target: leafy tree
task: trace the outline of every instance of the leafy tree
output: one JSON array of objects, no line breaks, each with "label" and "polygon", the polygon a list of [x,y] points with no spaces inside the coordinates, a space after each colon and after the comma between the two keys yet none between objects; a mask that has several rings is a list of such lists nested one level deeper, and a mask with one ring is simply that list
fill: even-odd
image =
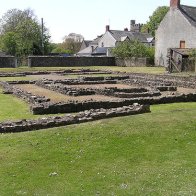
[{"label": "leafy tree", "polygon": [[15,35],[13,32],[9,32],[7,33],[2,36],[1,37],[1,49],[5,52],[10,54],[11,55],[15,55],[16,53],[17,47]]},{"label": "leafy tree", "polygon": [[153,62],[154,58],[154,48],[147,46],[137,40],[130,40],[132,41],[128,41],[122,42],[116,47],[112,49],[112,54],[116,57],[122,58],[137,57],[135,58],[142,57],[149,57]]},{"label": "leafy tree", "polygon": [[149,21],[144,25],[142,27],[142,32],[148,32],[149,30],[149,34],[150,33],[154,36],[155,36],[155,32],[157,29],[160,23],[163,19],[167,12],[168,12],[169,8],[168,6],[162,6],[158,7],[153,13],[152,16],[149,17]]},{"label": "leafy tree", "polygon": [[[2,50],[10,54],[21,57],[22,56],[26,56],[32,54],[42,54],[43,50],[42,49],[42,38],[41,25],[38,21],[36,17],[31,9],[21,10],[15,9],[11,9],[13,10],[9,10],[5,13],[0,21],[0,27],[2,46]],[[43,38],[44,42],[44,53],[47,53],[50,47],[49,46],[49,39],[50,37],[47,29],[44,26],[44,34]]]},{"label": "leafy tree", "polygon": [[62,47],[58,47],[58,46],[52,50],[52,53],[60,53],[69,54],[73,54],[71,50],[63,49]]},{"label": "leafy tree", "polygon": [[81,42],[79,41],[75,41],[74,39],[70,38],[66,38],[63,42],[56,45],[52,51],[54,53],[64,53],[73,54],[77,53],[80,49],[81,45]]},{"label": "leafy tree", "polygon": [[79,41],[75,41],[74,39],[68,38],[67,40],[66,38],[62,44],[62,47],[63,49],[71,51],[71,53],[75,54],[76,53],[80,50],[81,44],[81,42]]}]

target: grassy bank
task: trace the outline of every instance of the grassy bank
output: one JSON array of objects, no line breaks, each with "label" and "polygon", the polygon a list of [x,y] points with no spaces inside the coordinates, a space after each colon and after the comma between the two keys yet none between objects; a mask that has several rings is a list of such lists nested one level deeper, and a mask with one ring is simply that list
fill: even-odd
[{"label": "grassy bank", "polygon": [[1,183],[0,195],[196,195],[196,177],[195,173],[196,169],[195,165],[196,159],[196,103],[179,103],[177,104],[171,104],[152,106],[152,113],[97,121],[89,123],[39,131],[13,134],[0,134],[0,185]]}]

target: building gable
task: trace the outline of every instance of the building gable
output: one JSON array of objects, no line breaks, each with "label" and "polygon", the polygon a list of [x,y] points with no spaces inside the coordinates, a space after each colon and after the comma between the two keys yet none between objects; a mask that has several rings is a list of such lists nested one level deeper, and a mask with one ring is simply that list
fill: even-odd
[{"label": "building gable", "polygon": [[[181,46],[188,48],[195,48],[196,46],[196,26],[193,25],[194,20],[189,17],[186,12],[181,10],[185,8],[184,7],[179,5],[179,7],[177,3],[175,7],[170,7],[170,9],[160,24],[156,32],[155,39],[155,64],[160,65],[167,66],[167,52],[169,48],[178,48]],[[173,0],[173,1],[178,2],[177,0]],[[174,5],[176,4],[171,4]]]},{"label": "building gable", "polygon": [[110,31],[106,31],[106,32],[99,41],[98,44],[99,47],[115,47],[116,41],[116,40],[112,35]]}]

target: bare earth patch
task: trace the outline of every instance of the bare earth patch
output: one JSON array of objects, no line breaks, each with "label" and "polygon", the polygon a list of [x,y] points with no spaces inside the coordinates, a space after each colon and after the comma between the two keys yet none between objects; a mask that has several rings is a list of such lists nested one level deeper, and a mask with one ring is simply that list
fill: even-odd
[{"label": "bare earth patch", "polygon": [[186,93],[184,94],[189,93],[196,93],[196,89],[184,88],[179,87],[178,86],[177,91],[181,93]]},{"label": "bare earth patch", "polygon": [[114,88],[116,87],[120,89],[127,89],[131,88],[130,89],[134,87],[135,87],[137,86],[132,86],[124,84],[97,84],[93,85],[69,85],[69,87],[80,88],[88,88],[99,89],[110,88]]},{"label": "bare earth patch", "polygon": [[37,86],[32,84],[24,84],[20,85],[15,85],[16,87],[21,89],[27,92],[31,93],[35,95],[44,96],[51,99],[52,102],[68,102],[70,100],[74,101],[78,101],[93,100],[101,101],[112,100],[117,100],[118,98],[109,97],[109,96],[100,95],[96,95],[80,96],[75,97],[73,96],[64,95],[60,93],[53,91],[40,87]]},{"label": "bare earth patch", "polygon": [[65,76],[63,76],[55,74],[45,74],[43,75],[29,75],[28,77],[34,80],[46,79],[57,80],[62,80],[66,79]]}]

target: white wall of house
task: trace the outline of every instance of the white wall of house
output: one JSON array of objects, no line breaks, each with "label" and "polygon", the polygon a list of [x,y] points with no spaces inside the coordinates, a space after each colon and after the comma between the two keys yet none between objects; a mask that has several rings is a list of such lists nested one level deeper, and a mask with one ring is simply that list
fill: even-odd
[{"label": "white wall of house", "polygon": [[98,46],[101,47],[115,47],[116,41],[109,31],[107,31],[102,37],[99,41]]},{"label": "white wall of house", "polygon": [[192,26],[191,24],[185,16],[181,13],[179,9],[170,8],[170,9],[160,24],[155,36],[155,64],[158,65],[162,66],[166,66],[167,57],[167,49],[170,48],[179,48],[180,46],[180,41],[185,41],[185,47],[188,48],[196,48],[196,27]]}]

